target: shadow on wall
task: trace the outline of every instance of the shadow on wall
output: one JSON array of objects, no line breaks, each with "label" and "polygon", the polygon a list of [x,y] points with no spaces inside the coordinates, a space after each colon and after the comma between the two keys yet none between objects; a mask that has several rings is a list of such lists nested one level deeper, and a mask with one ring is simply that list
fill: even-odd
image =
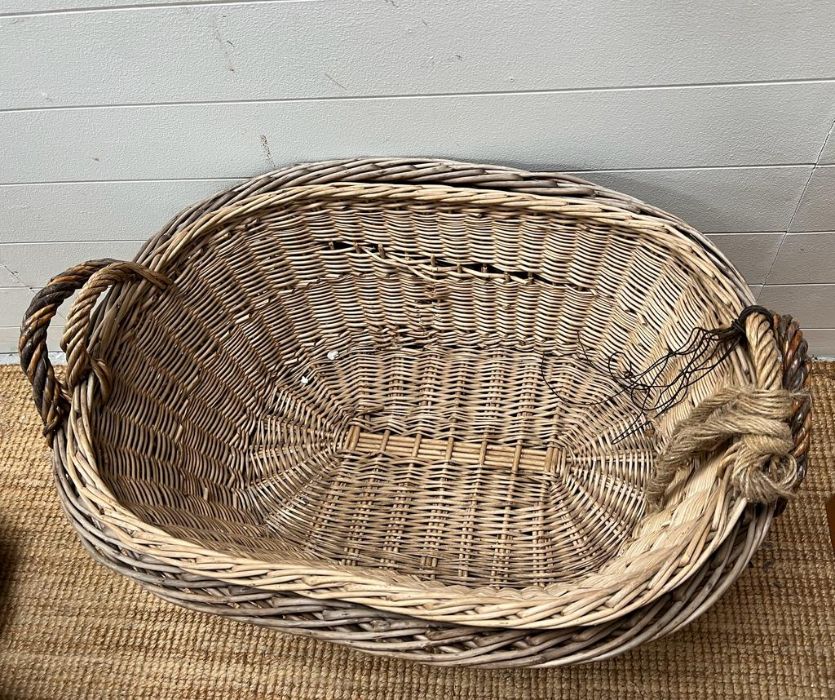
[{"label": "shadow on wall", "polygon": [[641,178],[641,173],[608,173],[578,173],[578,175],[604,187],[626,193],[630,195],[676,216],[698,229],[707,228],[701,222],[720,222],[727,217],[727,212],[721,206],[717,206],[714,199],[703,195],[699,197],[692,196],[683,188],[666,186],[660,179],[653,179],[651,185]]}]

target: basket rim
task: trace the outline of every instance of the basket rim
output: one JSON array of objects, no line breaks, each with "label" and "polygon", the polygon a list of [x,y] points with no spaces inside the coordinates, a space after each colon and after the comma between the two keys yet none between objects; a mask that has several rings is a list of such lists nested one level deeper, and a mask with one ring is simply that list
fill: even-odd
[{"label": "basket rim", "polygon": [[147,265],[156,250],[184,227],[205,213],[239,202],[253,194],[259,194],[304,184],[330,183],[335,181],[357,183],[400,183],[443,184],[460,187],[553,196],[564,196],[606,203],[619,209],[645,214],[666,222],[677,229],[680,234],[697,242],[737,288],[741,298],[751,298],[750,289],[741,274],[714,242],[698,230],[677,216],[631,195],[599,185],[576,175],[557,171],[539,170],[530,171],[512,166],[451,159],[414,156],[387,156],[337,159],[304,162],[287,165],[254,177],[197,203],[176,215],[143,245],[135,257],[136,261]]}]

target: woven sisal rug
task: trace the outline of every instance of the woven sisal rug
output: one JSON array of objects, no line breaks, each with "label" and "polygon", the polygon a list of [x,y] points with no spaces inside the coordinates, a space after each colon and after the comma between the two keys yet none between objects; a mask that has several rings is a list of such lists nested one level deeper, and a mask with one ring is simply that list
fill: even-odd
[{"label": "woven sisal rug", "polygon": [[432,668],[365,655],[335,646],[185,611],[155,599],[128,580],[94,564],[82,550],[61,511],[51,481],[48,453],[24,378],[16,367],[0,368],[0,698],[254,698],[395,700],[399,698],[481,700],[555,698],[835,698],[835,558],[829,537],[824,503],[835,490],[835,364],[816,363],[810,380],[815,402],[815,421],[809,473],[798,499],[777,522],[751,567],[717,605],[684,631],[607,662],[564,669],[495,671]]}]

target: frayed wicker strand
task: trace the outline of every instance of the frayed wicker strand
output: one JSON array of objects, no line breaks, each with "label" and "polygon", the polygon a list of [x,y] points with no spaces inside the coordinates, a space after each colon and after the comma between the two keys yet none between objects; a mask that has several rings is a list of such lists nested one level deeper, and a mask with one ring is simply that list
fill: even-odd
[{"label": "frayed wicker strand", "polygon": [[689,417],[678,424],[658,459],[656,472],[646,491],[651,508],[659,508],[666,492],[678,472],[685,468],[693,469],[699,456],[716,449],[734,439],[739,439],[733,454],[731,483],[748,501],[759,503],[771,503],[780,498],[789,498],[798,477],[797,462],[791,453],[793,442],[787,419],[792,415],[793,394],[783,389],[773,390],[726,387],[694,408]]}]

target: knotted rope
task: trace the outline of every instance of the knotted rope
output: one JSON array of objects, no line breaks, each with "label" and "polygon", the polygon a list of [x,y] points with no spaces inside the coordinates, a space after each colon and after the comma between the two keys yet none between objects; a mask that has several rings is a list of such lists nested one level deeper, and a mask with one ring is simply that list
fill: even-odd
[{"label": "knotted rope", "polygon": [[797,479],[797,462],[792,454],[793,442],[788,420],[792,414],[793,393],[783,390],[729,388],[723,389],[697,406],[688,417],[677,425],[657,462],[656,471],[646,489],[647,498],[651,508],[659,508],[666,491],[678,471],[685,468],[692,469],[696,458],[701,454],[712,451],[736,439],[731,470],[731,483],[749,502],[770,503],[781,497],[788,498]]}]

